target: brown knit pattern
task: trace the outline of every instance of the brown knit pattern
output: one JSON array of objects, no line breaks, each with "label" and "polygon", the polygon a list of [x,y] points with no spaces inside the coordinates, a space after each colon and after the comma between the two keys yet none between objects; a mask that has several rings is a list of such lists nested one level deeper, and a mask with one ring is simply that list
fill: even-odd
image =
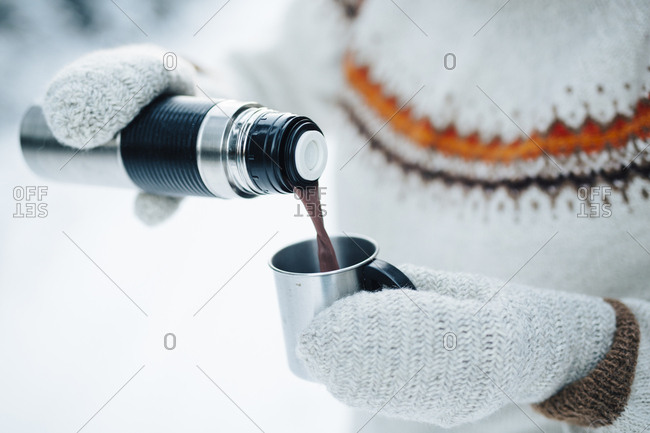
[{"label": "brown knit pattern", "polygon": [[575,425],[597,427],[611,425],[623,412],[629,399],[634,378],[640,341],[640,332],[639,325],[634,315],[629,308],[619,301],[611,299],[604,299],[615,309],[616,319],[616,329],[611,347],[607,354],[587,376],[568,385],[548,399],[533,406],[537,411],[550,418],[567,422]]}]

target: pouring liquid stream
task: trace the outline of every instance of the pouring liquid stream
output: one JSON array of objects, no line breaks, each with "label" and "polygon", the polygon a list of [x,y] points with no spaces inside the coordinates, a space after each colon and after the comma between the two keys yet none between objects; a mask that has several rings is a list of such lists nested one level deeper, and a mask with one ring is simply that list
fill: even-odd
[{"label": "pouring liquid stream", "polygon": [[340,269],[334,248],[327,232],[324,226],[318,183],[316,185],[305,187],[295,187],[294,192],[301,200],[316,230],[317,236],[318,258],[319,260],[320,272],[326,272]]}]

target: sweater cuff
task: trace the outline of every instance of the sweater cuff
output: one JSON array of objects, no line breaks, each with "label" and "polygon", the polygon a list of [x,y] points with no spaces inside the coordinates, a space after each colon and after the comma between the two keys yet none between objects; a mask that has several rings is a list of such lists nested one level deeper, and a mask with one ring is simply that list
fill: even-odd
[{"label": "sweater cuff", "polygon": [[546,400],[532,406],[540,413],[550,418],[585,427],[598,427],[610,425],[622,414],[628,402],[635,373],[640,343],[640,330],[639,325],[634,315],[628,307],[619,301],[611,299],[604,299],[614,309],[616,317],[616,328],[610,349],[606,355],[586,377],[571,383]]}]

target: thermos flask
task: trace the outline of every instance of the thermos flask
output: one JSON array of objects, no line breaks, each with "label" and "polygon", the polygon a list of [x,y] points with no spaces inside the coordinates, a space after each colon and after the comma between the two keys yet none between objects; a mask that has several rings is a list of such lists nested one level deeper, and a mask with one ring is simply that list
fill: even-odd
[{"label": "thermos flask", "polygon": [[41,108],[37,106],[31,107],[24,116],[20,131],[21,146],[26,161],[32,170],[38,174],[53,179],[87,184],[134,187],[151,193],[175,196],[204,196],[224,198],[243,197],[248,198],[266,194],[289,193],[296,187],[304,187],[314,184],[322,174],[327,160],[327,149],[324,136],[318,126],[308,117],[275,111],[255,103],[246,103],[230,100],[211,101],[189,96],[162,96],[141,110],[137,117],[109,142],[97,147],[76,149],[57,142],[49,129]]}]

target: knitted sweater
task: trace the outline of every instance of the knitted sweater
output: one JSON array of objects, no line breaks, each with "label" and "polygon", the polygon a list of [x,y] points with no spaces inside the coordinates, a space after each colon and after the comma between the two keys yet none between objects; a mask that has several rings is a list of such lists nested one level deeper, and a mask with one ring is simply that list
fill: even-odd
[{"label": "knitted sweater", "polygon": [[[650,276],[650,234],[644,227],[650,214],[647,140],[649,124],[650,57],[647,24],[650,8],[642,2],[587,5],[571,2],[456,2],[349,0],[302,7],[287,18],[287,44],[274,51],[233,59],[244,93],[279,108],[309,114],[324,126],[329,140],[335,143],[333,169],[324,180],[332,206],[328,212],[346,232],[364,233],[378,240],[384,257],[393,262],[410,262],[447,271],[470,272],[549,289],[618,299],[636,297],[622,302],[609,301],[616,316],[616,330],[602,361],[586,376],[533,407],[544,416],[529,414],[545,430],[597,428],[601,431],[642,431],[650,422],[647,390],[650,384],[650,307],[647,286]],[[462,431],[539,431],[513,405],[472,426],[462,426]],[[365,426],[364,431],[430,431],[436,430],[429,424],[385,422]],[[285,82],[301,86],[301,93],[280,85]],[[607,381],[614,389],[600,389]],[[599,322],[586,327],[597,330]]]}]

